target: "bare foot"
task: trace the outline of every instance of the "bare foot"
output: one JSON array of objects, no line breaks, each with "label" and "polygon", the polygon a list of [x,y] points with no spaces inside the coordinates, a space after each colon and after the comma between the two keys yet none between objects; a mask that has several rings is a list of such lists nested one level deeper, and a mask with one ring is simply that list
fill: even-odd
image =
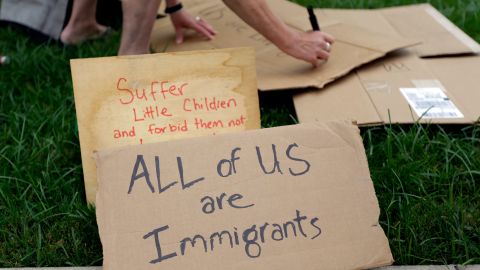
[{"label": "bare foot", "polygon": [[77,45],[85,41],[100,38],[102,37],[110,31],[109,27],[95,23],[96,24],[83,24],[79,23],[75,24],[71,24],[69,23],[62,32],[60,36],[60,40],[63,44],[68,45]]}]

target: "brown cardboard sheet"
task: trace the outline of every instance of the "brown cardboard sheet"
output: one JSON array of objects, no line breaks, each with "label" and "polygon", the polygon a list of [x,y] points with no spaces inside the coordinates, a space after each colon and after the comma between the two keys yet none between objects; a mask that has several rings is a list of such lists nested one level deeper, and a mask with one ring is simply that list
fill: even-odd
[{"label": "brown cardboard sheet", "polygon": [[[325,20],[325,16],[319,18],[323,30],[335,36],[336,41],[332,49],[330,60],[314,70],[309,63],[290,57],[281,51],[239,18],[219,0],[210,0],[200,3],[194,0],[191,5],[187,0],[185,4],[191,14],[196,14],[205,19],[219,32],[213,41],[205,41],[193,32],[189,32],[184,43],[179,45],[175,43],[175,33],[169,20],[161,19],[156,22],[152,36],[152,47],[156,52],[171,51],[184,51],[201,49],[224,48],[235,46],[251,46],[256,49],[258,86],[260,90],[271,90],[294,89],[309,87],[321,88],[338,78],[347,74],[355,68],[384,56],[389,52],[416,44],[418,40],[376,33],[366,29],[332,20]],[[287,1],[270,1],[270,5],[275,13],[291,27],[303,31],[311,29],[306,9],[300,6]]]},{"label": "brown cardboard sheet", "polygon": [[367,29],[373,32],[389,35],[395,38],[403,37],[416,39],[421,41],[421,43],[411,48],[419,57],[448,56],[462,54],[474,54],[480,52],[480,45],[450,21],[437,10],[429,4],[419,4],[417,5],[412,5],[370,10],[318,9],[315,11],[321,16],[325,17],[325,19],[333,19]]},{"label": "brown cardboard sheet", "polygon": [[133,146],[97,152],[96,159],[98,168],[99,190],[97,194],[97,218],[103,249],[105,270],[183,269],[366,269],[391,264],[393,261],[386,236],[378,222],[379,208],[358,128],[347,122],[305,124],[159,143]]},{"label": "brown cardboard sheet", "polygon": [[94,203],[96,188],[96,169],[92,155],[95,150],[211,134],[218,134],[260,128],[260,116],[256,81],[254,52],[252,48],[230,49],[136,56],[77,59],[71,61],[71,66],[86,193],[88,202]]},{"label": "brown cardboard sheet", "polygon": [[[419,38],[422,43],[360,68],[345,78],[328,86],[322,91],[311,90],[294,95],[295,108],[300,122],[346,119],[357,121],[359,125],[372,125],[388,123],[414,123],[418,121],[425,123],[454,124],[465,124],[477,122],[480,116],[480,107],[477,103],[480,99],[480,92],[476,90],[480,84],[480,79],[477,73],[480,68],[480,57],[474,53],[480,52],[480,46],[429,4],[422,4],[373,10],[318,9],[317,13],[326,18],[335,19],[393,37]],[[425,95],[413,103],[407,96]],[[428,110],[415,110],[420,104]],[[435,94],[439,97],[430,99],[426,96]]]},{"label": "brown cardboard sheet", "polygon": [[[480,115],[480,107],[478,103],[480,98],[478,69],[480,71],[480,56],[470,56],[422,59],[409,52],[403,52],[368,65],[351,74],[346,78],[334,83],[323,90],[306,91],[294,95],[294,102],[299,122],[320,121],[328,121],[342,119],[357,121],[359,125],[371,125],[389,123],[414,123],[418,121],[424,123],[455,124],[465,124],[478,122]],[[417,100],[427,108],[426,115],[415,111],[414,107],[401,92],[407,88],[413,91],[433,90],[442,94],[441,98],[426,98]],[[442,112],[438,114],[429,116],[428,113],[441,108]],[[447,104],[453,104],[456,110],[451,108]]]}]

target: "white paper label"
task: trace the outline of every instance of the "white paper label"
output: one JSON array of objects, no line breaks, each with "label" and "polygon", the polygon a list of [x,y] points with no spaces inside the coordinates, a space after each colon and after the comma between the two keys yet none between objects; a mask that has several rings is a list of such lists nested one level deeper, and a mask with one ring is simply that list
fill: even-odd
[{"label": "white paper label", "polygon": [[426,119],[449,118],[464,118],[464,116],[458,109],[454,104],[448,97],[440,88],[434,87],[430,87],[426,88],[400,88],[401,92],[415,112],[419,117]]}]

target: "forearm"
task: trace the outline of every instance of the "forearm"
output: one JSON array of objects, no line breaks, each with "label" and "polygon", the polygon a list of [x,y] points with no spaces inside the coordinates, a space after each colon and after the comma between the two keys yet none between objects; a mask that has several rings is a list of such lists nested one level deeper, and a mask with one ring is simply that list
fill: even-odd
[{"label": "forearm", "polygon": [[270,41],[281,49],[284,49],[289,46],[295,32],[293,31],[274,14],[268,6],[265,0],[223,0],[225,4],[247,23]]},{"label": "forearm", "polygon": [[179,4],[181,1],[179,0],[166,0],[166,6],[169,7]]}]

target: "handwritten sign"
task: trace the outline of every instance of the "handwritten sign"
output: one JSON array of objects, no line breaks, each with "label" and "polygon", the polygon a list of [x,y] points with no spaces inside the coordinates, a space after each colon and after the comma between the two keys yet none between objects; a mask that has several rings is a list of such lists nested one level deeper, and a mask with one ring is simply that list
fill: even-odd
[{"label": "handwritten sign", "polygon": [[363,269],[391,264],[392,258],[387,239],[378,223],[379,209],[358,128],[348,123],[330,123],[291,126],[162,143],[129,147],[99,152],[96,157],[98,167],[99,189],[97,196],[97,220],[104,253],[104,269]]},{"label": "handwritten sign", "polygon": [[137,56],[71,60],[71,65],[84,173],[85,184],[88,202],[94,203],[96,188],[96,169],[92,155],[95,150],[211,134],[219,134],[260,128],[260,120],[254,61],[254,50],[248,48]]}]

